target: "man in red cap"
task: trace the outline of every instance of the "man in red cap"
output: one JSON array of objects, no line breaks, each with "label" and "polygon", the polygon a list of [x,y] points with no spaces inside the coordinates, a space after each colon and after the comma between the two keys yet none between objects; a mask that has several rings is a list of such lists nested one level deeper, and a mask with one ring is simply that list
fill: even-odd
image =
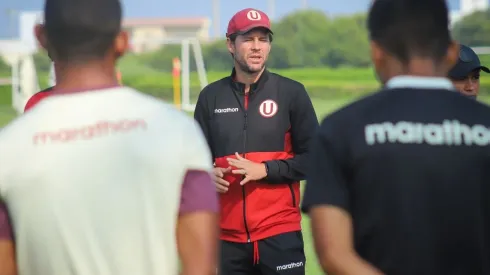
[{"label": "man in red cap", "polygon": [[311,137],[318,127],[318,121],[310,99],[302,84],[268,71],[265,66],[271,47],[272,33],[269,18],[264,12],[251,8],[238,11],[229,22],[227,33],[227,46],[234,62],[234,68],[230,76],[210,84],[200,94],[194,116],[201,126],[213,155],[216,190],[220,193],[221,217],[221,259],[220,274],[232,275],[245,274],[296,274],[301,275],[305,273],[305,259],[301,229],[301,217],[298,205],[300,200],[300,181],[305,178],[305,162]]}]

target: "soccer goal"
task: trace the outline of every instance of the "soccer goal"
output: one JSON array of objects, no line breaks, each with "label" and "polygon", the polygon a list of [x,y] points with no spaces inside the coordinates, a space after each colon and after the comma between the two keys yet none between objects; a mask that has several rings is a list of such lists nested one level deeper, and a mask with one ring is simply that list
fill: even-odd
[{"label": "soccer goal", "polygon": [[193,111],[195,108],[195,104],[191,101],[190,86],[190,48],[192,48],[197,70],[197,72],[201,90],[208,85],[207,73],[205,68],[203,55],[199,41],[196,39],[186,39],[181,42],[181,61],[183,65],[182,68],[182,108],[187,111]]},{"label": "soccer goal", "polygon": [[[146,46],[153,44],[158,46],[171,45],[181,45],[180,63],[181,61],[180,83],[179,87],[180,91],[179,99],[174,98],[174,104],[180,106],[185,111],[193,111],[195,108],[195,104],[191,98],[191,80],[190,71],[191,63],[195,62],[199,82],[201,90],[208,85],[208,80],[200,43],[196,38],[187,38],[183,39],[152,39],[144,41]],[[56,82],[53,66],[52,65],[49,79],[50,85],[54,85]],[[191,61],[191,51],[195,59]],[[124,82],[124,77],[122,74],[121,78]]]},{"label": "soccer goal", "polygon": [[23,112],[24,107],[31,96],[38,92],[40,88],[39,85],[37,73],[32,54],[25,54],[22,55],[11,63],[11,76],[12,98],[12,106],[15,111],[19,114]]},{"label": "soccer goal", "polygon": [[[176,105],[181,105],[181,108],[186,111],[193,111],[195,107],[194,99],[191,96],[191,64],[194,62],[199,84],[201,90],[209,84],[200,42],[197,38],[187,37],[189,38],[169,38],[163,39],[153,38],[145,39],[144,43],[146,47],[156,46],[152,48],[164,47],[167,45],[180,45],[181,50],[180,51],[180,92],[181,102],[175,102]],[[191,52],[195,59],[191,61]],[[122,76],[123,80],[124,76]]]},{"label": "soccer goal", "polygon": [[[200,89],[208,85],[208,80],[200,43],[196,38],[186,38],[184,39],[156,39],[144,41],[146,45],[153,43],[163,46],[171,44],[176,45],[180,45],[180,53],[181,69],[179,82],[179,103],[174,97],[175,104],[180,106],[183,111],[193,111],[195,107],[195,99],[192,95],[191,90],[191,65],[194,61]],[[33,94],[37,93],[40,89],[39,75],[36,69],[36,65],[33,58],[34,53],[30,52],[23,55],[12,63],[11,86],[12,84],[12,106],[18,113],[22,113],[25,105],[27,101]],[[51,64],[47,85],[52,86],[56,85],[56,80],[54,72],[54,66]],[[140,76],[144,79],[144,73]],[[194,56],[193,60],[191,60],[191,56]],[[122,78],[124,83],[124,74]]]}]

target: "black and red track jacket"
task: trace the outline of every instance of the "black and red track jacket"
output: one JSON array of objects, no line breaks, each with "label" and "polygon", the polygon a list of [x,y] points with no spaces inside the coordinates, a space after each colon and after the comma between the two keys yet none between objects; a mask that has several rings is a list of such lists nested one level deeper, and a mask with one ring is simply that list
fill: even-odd
[{"label": "black and red track jacket", "polygon": [[304,86],[300,83],[265,70],[257,83],[251,85],[249,93],[245,94],[245,85],[234,81],[234,69],[232,75],[210,84],[200,93],[194,115],[203,130],[211,150],[215,166],[225,168],[229,166],[225,158],[235,158],[235,152],[254,162],[267,164],[268,175],[265,179],[240,186],[241,175],[228,174],[223,178],[230,183],[228,192],[220,195],[221,215],[221,239],[234,242],[249,242],[288,232],[301,230],[300,197],[300,181],[305,179],[306,161],[310,141],[319,126],[313,106]]}]

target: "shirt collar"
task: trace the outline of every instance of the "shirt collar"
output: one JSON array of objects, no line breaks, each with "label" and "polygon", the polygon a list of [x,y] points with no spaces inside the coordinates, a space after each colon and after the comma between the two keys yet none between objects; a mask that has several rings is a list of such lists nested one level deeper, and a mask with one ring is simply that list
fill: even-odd
[{"label": "shirt collar", "polygon": [[449,79],[441,77],[431,77],[409,76],[397,76],[392,78],[386,83],[385,87],[390,89],[395,88],[415,88],[424,89],[422,88],[429,89],[441,89],[452,90],[456,91],[455,87]]}]

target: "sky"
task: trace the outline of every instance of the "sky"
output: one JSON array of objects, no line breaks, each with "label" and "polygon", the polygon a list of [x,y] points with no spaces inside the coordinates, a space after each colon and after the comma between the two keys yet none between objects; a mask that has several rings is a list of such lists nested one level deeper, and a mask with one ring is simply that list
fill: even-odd
[{"label": "sky", "polygon": [[[213,11],[212,4],[212,0],[123,0],[124,17],[169,17],[173,18],[180,17],[208,17],[212,19]],[[275,11],[272,20],[277,19],[295,10],[302,8],[304,2],[306,2],[308,7],[321,10],[332,16],[349,14],[366,11],[371,0],[275,0]],[[0,38],[18,37],[18,32],[17,28],[18,16],[14,12],[25,11],[37,11],[43,8],[44,0],[0,0]],[[235,12],[244,8],[254,8],[269,12],[268,0],[249,0],[245,1],[231,0],[220,0],[220,36],[224,35],[228,21]],[[448,0],[451,9],[458,9],[459,5],[459,0]],[[215,36],[211,26],[210,35]]]}]

